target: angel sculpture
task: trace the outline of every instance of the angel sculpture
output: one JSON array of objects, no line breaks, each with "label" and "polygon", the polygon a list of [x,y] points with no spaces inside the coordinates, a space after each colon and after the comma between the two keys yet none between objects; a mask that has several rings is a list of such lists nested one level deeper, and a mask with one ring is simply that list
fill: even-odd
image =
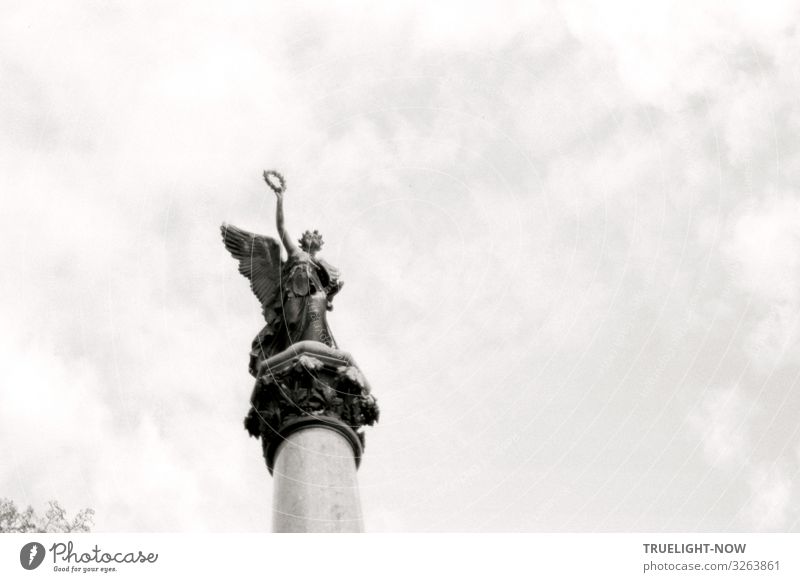
[{"label": "angel sculpture", "polygon": [[256,376],[261,362],[300,341],[309,340],[320,342],[332,348],[338,348],[326,320],[326,312],[333,309],[332,301],[343,285],[339,271],[316,254],[323,245],[322,236],[316,231],[305,231],[296,245],[285,227],[283,207],[283,194],[286,188],[284,178],[275,171],[265,171],[263,175],[267,184],[274,192],[277,198],[276,220],[278,232],[288,258],[283,261],[279,242],[268,236],[254,234],[224,223],[221,227],[222,238],[226,248],[239,263],[239,272],[250,280],[251,287],[261,304],[266,324],[253,340],[249,368],[252,375]]}]

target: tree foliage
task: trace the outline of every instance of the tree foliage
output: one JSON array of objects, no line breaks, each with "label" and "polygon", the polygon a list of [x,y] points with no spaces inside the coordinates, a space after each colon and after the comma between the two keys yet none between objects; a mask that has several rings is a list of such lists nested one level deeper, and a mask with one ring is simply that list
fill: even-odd
[{"label": "tree foliage", "polygon": [[0,497],[0,533],[76,533],[89,532],[94,524],[93,519],[94,509],[86,508],[78,512],[72,520],[68,519],[66,512],[57,501],[52,500],[48,502],[48,508],[43,516],[37,515],[30,505],[23,511],[19,511],[14,502]]}]

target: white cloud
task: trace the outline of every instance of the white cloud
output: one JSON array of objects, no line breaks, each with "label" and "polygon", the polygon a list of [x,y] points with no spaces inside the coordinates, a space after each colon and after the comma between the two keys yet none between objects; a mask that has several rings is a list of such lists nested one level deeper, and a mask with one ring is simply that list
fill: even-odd
[{"label": "white cloud", "polygon": [[753,404],[738,386],[729,388],[709,391],[693,412],[689,420],[693,427],[701,436],[704,451],[713,464],[723,467],[735,465],[743,461],[749,452],[749,435]]},{"label": "white cloud", "polygon": [[768,369],[792,360],[795,356],[791,346],[796,343],[798,336],[797,318],[800,313],[800,224],[800,201],[791,195],[777,196],[773,195],[744,206],[736,215],[723,246],[723,251],[728,259],[733,264],[737,282],[754,302],[758,318],[752,327],[748,336],[748,348],[754,363]]},{"label": "white cloud", "polygon": [[733,224],[731,235],[724,248],[729,258],[741,267],[740,283],[760,301],[772,305],[797,302],[800,298],[800,199],[789,195],[768,197],[745,206],[739,213]]},{"label": "white cloud", "polygon": [[792,514],[793,492],[794,487],[792,481],[784,471],[774,467],[770,470],[760,467],[749,476],[749,485],[753,493],[753,497],[746,516],[751,530],[758,531],[784,531]]},{"label": "white cloud", "polygon": [[721,97],[731,75],[735,75],[737,63],[733,57],[737,51],[751,52],[764,49],[771,54],[799,16],[792,2],[777,2],[762,11],[742,1],[733,8],[729,2],[679,4],[666,2],[646,3],[626,0],[614,2],[566,3],[562,8],[571,32],[586,42],[595,43],[612,52],[620,77],[632,93],[644,102],[671,109],[680,107],[686,98],[694,96]]}]

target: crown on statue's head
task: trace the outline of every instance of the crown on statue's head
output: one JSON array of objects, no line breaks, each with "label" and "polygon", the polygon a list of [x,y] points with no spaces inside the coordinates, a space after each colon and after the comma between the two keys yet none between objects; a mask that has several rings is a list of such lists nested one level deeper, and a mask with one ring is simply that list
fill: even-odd
[{"label": "crown on statue's head", "polygon": [[303,234],[299,241],[301,249],[307,252],[315,252],[321,249],[324,243],[322,236],[317,230],[312,231],[306,230]]}]

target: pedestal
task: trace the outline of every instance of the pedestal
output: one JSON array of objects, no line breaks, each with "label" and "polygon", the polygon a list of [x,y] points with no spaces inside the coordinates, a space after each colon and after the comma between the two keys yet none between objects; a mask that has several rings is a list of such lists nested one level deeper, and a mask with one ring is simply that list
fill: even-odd
[{"label": "pedestal", "polygon": [[252,436],[260,438],[267,467],[274,478],[273,513],[273,532],[361,532],[363,528],[356,474],[364,448],[364,435],[360,429],[377,421],[379,410],[366,381],[349,354],[312,341],[303,341],[266,360],[256,372],[256,383],[251,400],[251,408],[245,420],[245,426]]}]

